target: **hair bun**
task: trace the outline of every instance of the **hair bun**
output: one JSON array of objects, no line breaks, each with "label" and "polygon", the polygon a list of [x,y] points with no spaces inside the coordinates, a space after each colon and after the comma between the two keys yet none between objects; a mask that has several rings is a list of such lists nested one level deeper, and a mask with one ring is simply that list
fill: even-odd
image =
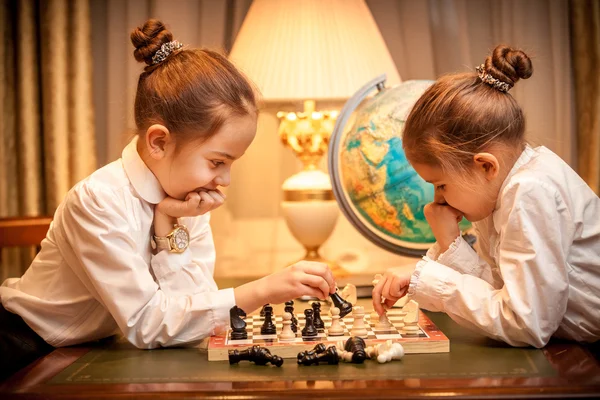
[{"label": "hair bun", "polygon": [[498,45],[494,50],[491,56],[487,57],[485,61],[485,68],[486,72],[495,78],[512,86],[520,79],[526,79],[532,76],[533,68],[530,58],[523,51],[514,49],[505,45]]},{"label": "hair bun", "polygon": [[165,26],[161,21],[154,19],[149,19],[144,25],[133,30],[130,37],[132,42],[136,49],[134,52],[134,56],[137,61],[152,65],[152,57],[161,47],[165,43],[167,43],[173,40],[173,35]]}]

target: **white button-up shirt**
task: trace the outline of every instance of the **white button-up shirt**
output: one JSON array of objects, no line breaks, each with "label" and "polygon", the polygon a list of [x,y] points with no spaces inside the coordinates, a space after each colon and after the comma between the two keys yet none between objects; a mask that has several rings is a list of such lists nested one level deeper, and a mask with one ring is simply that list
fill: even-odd
[{"label": "white button-up shirt", "polygon": [[215,253],[208,213],[200,217],[178,219],[190,230],[190,247],[180,254],[170,253],[164,250],[154,256],[150,243],[153,226],[154,206],[166,197],[156,178],[137,154],[135,138],[123,151],[122,158],[100,169],[73,187],[57,210],[47,236],[42,242],[41,251],[23,276],[6,280],[0,288],[0,299],[6,309],[21,316],[29,326],[50,344],[57,347],[71,345],[110,336],[120,330],[132,344],[140,348],[150,348],[194,342],[224,330],[229,322],[229,309],[235,305],[233,289],[218,290],[213,278]]},{"label": "white button-up shirt", "polygon": [[528,146],[521,155],[503,183],[495,210],[488,218],[474,224],[478,236],[480,251],[478,255],[461,237],[457,239],[447,251],[440,255],[438,246],[434,245],[423,260],[419,262],[409,288],[409,295],[426,309],[445,312],[457,322],[489,336],[515,346],[530,345],[542,347],[554,336],[581,341],[595,341],[600,339],[600,200],[583,180],[559,157],[544,147],[532,148]]}]

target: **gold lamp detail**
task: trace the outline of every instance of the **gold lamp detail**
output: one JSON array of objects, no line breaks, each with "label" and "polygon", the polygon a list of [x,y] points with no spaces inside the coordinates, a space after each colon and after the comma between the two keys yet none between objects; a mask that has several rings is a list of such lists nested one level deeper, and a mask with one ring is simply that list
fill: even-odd
[{"label": "gold lamp detail", "polygon": [[[299,112],[278,112],[280,138],[286,147],[291,148],[303,164],[303,169],[285,180],[282,186],[283,191],[282,212],[290,231],[306,250],[304,259],[326,261],[319,255],[319,249],[332,233],[339,214],[339,208],[333,194],[329,175],[318,168],[319,161],[327,152],[327,147],[339,111],[316,111],[315,101],[334,102],[340,106],[367,82],[385,72],[388,85],[399,84],[400,78],[394,63],[370,11],[364,0],[254,0],[235,40],[230,57],[258,86],[265,101],[278,104],[303,103],[304,110]],[[335,274],[340,277],[345,272],[334,263],[328,262]]]}]

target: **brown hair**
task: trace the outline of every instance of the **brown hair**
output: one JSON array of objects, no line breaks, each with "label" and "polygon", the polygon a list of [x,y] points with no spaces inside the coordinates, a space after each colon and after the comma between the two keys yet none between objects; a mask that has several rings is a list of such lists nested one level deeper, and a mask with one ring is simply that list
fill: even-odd
[{"label": "brown hair", "polygon": [[[474,155],[487,149],[492,145],[500,143],[512,149],[522,149],[524,142],[525,120],[521,108],[510,94],[501,91],[482,81],[476,72],[446,75],[435,82],[416,102],[405,123],[403,137],[403,148],[410,163],[420,163],[439,166],[447,172],[465,172],[472,164]],[[485,72],[494,78],[507,83],[512,87],[520,78],[527,79],[532,75],[533,69],[529,57],[522,51],[499,44],[485,61],[484,68]]]},{"label": "brown hair", "polygon": [[205,49],[182,49],[174,51],[162,62],[153,65],[152,58],[162,45],[173,40],[173,34],[166,29],[164,24],[158,20],[150,19],[142,26],[133,30],[131,34],[131,40],[136,49],[133,54],[136,60],[148,64],[139,78],[135,102],[135,119],[139,134],[143,133],[154,123],[162,124],[179,138],[190,139],[201,138],[205,140],[217,132],[228,116],[235,115],[240,116],[257,113],[255,90],[250,83],[227,58],[217,52]]}]

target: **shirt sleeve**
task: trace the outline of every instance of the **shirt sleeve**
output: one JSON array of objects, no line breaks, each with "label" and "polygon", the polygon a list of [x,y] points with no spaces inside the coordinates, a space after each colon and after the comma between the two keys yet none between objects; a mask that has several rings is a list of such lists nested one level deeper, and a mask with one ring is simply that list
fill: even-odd
[{"label": "shirt sleeve", "polygon": [[207,291],[219,293],[215,297],[216,302],[212,304],[212,313],[216,323],[220,326],[229,324],[229,310],[235,305],[235,301],[233,289],[226,289],[219,291],[213,276],[216,254],[210,223],[210,213],[193,218],[181,218],[179,222],[186,226],[190,234],[190,240],[189,247],[182,253],[173,253],[163,250],[152,257],[151,264],[153,271],[161,289],[166,293],[175,295],[183,293],[193,294]]},{"label": "shirt sleeve", "polygon": [[[469,264],[457,270],[427,258],[420,263],[412,297],[423,307],[437,311],[443,311],[460,324],[470,327],[490,337],[504,341],[514,346],[530,345],[543,348],[558,327],[566,311],[568,296],[568,281],[566,259],[570,230],[567,210],[557,193],[551,188],[538,184],[518,182],[503,191],[499,219],[502,224],[498,257],[498,266],[504,284],[498,289],[482,277],[466,273],[475,271],[481,261],[472,256]],[[466,256],[461,262],[469,263]]]},{"label": "shirt sleeve", "polygon": [[440,254],[439,246],[436,242],[432,248],[427,253],[427,258],[449,267],[462,274],[468,274],[482,279],[491,285],[496,288],[502,287],[503,283],[501,277],[494,273],[493,268],[481,257],[477,253],[464,239],[462,236],[458,236],[446,251]]},{"label": "shirt sleeve", "polygon": [[[202,286],[203,277],[189,271],[182,273],[182,269],[191,265],[189,260],[194,258],[194,249],[204,248],[196,243],[202,241],[199,233],[189,251],[169,258],[169,268],[160,268],[156,284],[147,261],[143,255],[144,249],[139,246],[130,233],[133,225],[129,222],[124,200],[115,192],[90,187],[84,184],[73,189],[68,195],[60,223],[63,239],[60,244],[61,252],[75,273],[87,276],[82,281],[91,282],[90,292],[103,304],[113,317],[122,332],[132,344],[140,348],[152,348],[194,342],[217,333],[226,328],[226,324],[221,315],[221,309],[233,306],[233,290],[217,291],[214,283]],[[199,283],[197,289],[193,289],[193,282]],[[160,258],[152,260],[160,264]],[[177,275],[188,275],[171,279]]]}]

